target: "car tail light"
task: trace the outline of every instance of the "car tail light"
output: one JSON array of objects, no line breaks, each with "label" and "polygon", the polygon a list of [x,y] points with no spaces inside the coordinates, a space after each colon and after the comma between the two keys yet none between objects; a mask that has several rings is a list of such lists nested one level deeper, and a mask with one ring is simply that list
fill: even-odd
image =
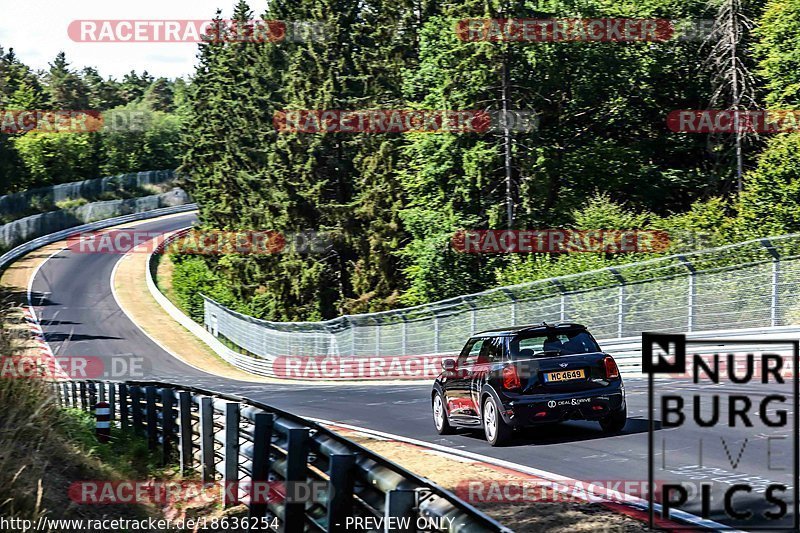
[{"label": "car tail light", "polygon": [[503,388],[509,390],[517,389],[521,388],[521,382],[515,366],[510,365],[503,368],[502,374],[503,378]]},{"label": "car tail light", "polygon": [[605,368],[606,376],[609,379],[619,378],[620,374],[617,365],[612,356],[606,356],[604,359],[604,364]]}]

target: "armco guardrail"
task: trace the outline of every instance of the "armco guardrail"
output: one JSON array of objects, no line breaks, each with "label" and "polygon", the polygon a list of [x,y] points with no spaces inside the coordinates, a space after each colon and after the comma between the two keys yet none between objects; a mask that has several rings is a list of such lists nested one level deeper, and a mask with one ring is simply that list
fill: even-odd
[{"label": "armco guardrail", "polygon": [[[248,505],[249,517],[278,519],[282,531],[290,533],[305,531],[347,531],[346,517],[406,518],[408,527],[392,528],[393,532],[441,531],[434,528],[417,528],[418,524],[445,524],[449,533],[506,532],[511,531],[435,484],[414,474],[317,424],[248,399],[199,389],[155,382],[124,382],[66,381],[52,383],[60,406],[90,411],[99,400],[110,403],[112,421],[119,427],[128,428],[147,437],[150,448],[159,452],[163,464],[178,463],[183,473],[199,472],[204,482],[221,482],[226,508],[239,502]],[[271,485],[317,487],[311,501],[270,501],[266,498],[250,498],[250,494],[263,494],[263,487]]]},{"label": "armco guardrail", "polygon": [[76,233],[94,231],[130,222],[196,210],[197,204],[187,204],[179,206],[162,208],[112,218],[69,228],[33,239],[16,247],[0,256],[0,270],[4,269],[12,262],[22,256],[43,246],[63,240]]},{"label": "armco guardrail", "polygon": [[709,250],[666,257],[578,274],[496,289],[417,307],[379,313],[347,316],[324,322],[277,323],[246,316],[205,298],[205,328],[257,357],[284,356],[396,356],[451,353],[458,351],[470,334],[484,329],[542,322],[577,322],[587,324],[598,339],[623,339],[638,336],[644,331],[683,332],[774,327],[792,325],[800,320],[800,234],[760,239]]},{"label": "armco guardrail", "polygon": [[54,207],[59,202],[81,198],[87,198],[96,197],[107,191],[128,190],[141,188],[146,185],[161,184],[175,178],[174,170],[156,170],[130,173],[60,184],[32,189],[6,195],[0,197],[0,215],[13,215],[29,211],[32,202]]}]

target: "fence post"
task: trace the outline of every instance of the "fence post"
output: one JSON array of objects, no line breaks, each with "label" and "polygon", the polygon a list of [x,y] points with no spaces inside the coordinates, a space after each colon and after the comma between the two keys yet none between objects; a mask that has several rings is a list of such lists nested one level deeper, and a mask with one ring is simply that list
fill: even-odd
[{"label": "fence post", "polygon": [[678,258],[682,264],[686,267],[689,273],[688,282],[688,299],[687,322],[687,332],[693,332],[695,325],[696,286],[696,270],[692,264],[684,256],[680,255]]},{"label": "fence post", "polygon": [[439,316],[434,313],[434,354],[440,354],[440,325]]},{"label": "fence post", "polygon": [[239,498],[238,473],[239,432],[240,404],[236,402],[229,402],[225,404],[224,443],[224,463],[223,468],[224,476],[223,480],[224,486],[224,507],[230,507],[237,504]]},{"label": "fence post", "polygon": [[375,357],[380,356],[381,346],[381,329],[380,322],[375,318]]},{"label": "fence post", "polygon": [[471,306],[471,335],[474,335],[477,331],[477,309],[473,306]]},{"label": "fence post", "polygon": [[202,476],[204,483],[215,480],[214,455],[214,415],[212,398],[203,396],[200,400],[200,432],[201,464]]},{"label": "fence post", "polygon": [[400,315],[403,321],[402,326],[402,355],[408,355],[407,350],[407,340],[408,335],[407,331],[408,327],[408,321],[404,313],[400,312]]},{"label": "fence post", "polygon": [[780,321],[779,310],[779,288],[780,266],[780,255],[772,243],[765,238],[760,240],[761,244],[767,249],[772,258],[771,300],[770,307],[770,327],[778,326]]},{"label": "fence post", "polygon": [[146,396],[146,416],[147,432],[148,448],[151,450],[155,450],[157,446],[158,431],[158,427],[156,402],[157,390],[155,386],[147,386],[145,390]]},{"label": "fence post", "polygon": [[346,518],[352,516],[353,504],[354,474],[355,456],[351,454],[332,454],[330,458],[329,473],[329,498],[327,506],[328,511],[327,520],[329,533],[337,533],[346,531]]},{"label": "fence post", "polygon": [[284,509],[284,531],[305,531],[305,501],[296,502],[298,485],[307,482],[307,443],[310,431],[306,428],[290,428],[288,432],[288,447],[286,473],[286,503]]},{"label": "fence post", "polygon": [[511,317],[510,318],[511,326],[516,326],[517,322],[517,301],[515,295],[511,291],[506,288],[501,288],[502,292],[511,300],[511,308],[510,306]]},{"label": "fence post", "polygon": [[354,356],[356,355],[356,328],[352,321],[348,321],[350,325],[351,339],[351,355]]},{"label": "fence post", "polygon": [[107,401],[106,394],[106,387],[105,383],[101,382],[99,384],[98,382],[99,397],[99,401],[101,402],[105,402]]},{"label": "fence post", "polygon": [[121,427],[125,430],[129,425],[128,395],[128,389],[127,384],[123,383],[119,383],[119,407]]},{"label": "fence post", "polygon": [[624,317],[625,311],[624,306],[626,282],[624,278],[615,267],[609,267],[608,269],[619,284],[618,292],[617,313],[617,338],[621,338],[624,337]]},{"label": "fence post", "polygon": [[254,422],[252,470],[252,481],[249,493],[250,495],[249,518],[260,518],[266,515],[270,490],[268,482],[271,463],[270,458],[270,452],[274,420],[274,413],[255,413]]},{"label": "fence post", "polygon": [[560,301],[559,322],[566,322],[566,288],[561,282],[556,279],[552,279],[551,282],[555,285],[559,292],[560,296]]},{"label": "fence post", "polygon": [[162,440],[161,461],[163,466],[169,464],[172,456],[174,439],[175,421],[173,413],[173,407],[175,402],[174,391],[168,388],[161,388],[162,415]]},{"label": "fence post", "polygon": [[[416,504],[416,492],[412,490],[402,489],[390,490],[386,495],[385,514],[385,518],[407,518],[407,520],[398,520],[394,522],[395,526],[392,530],[393,533],[412,533],[416,532],[416,526],[414,508]],[[401,524],[406,524],[406,527],[402,527]]]},{"label": "fence post", "polygon": [[186,474],[191,470],[193,463],[193,438],[191,412],[191,393],[187,391],[180,391],[178,395],[179,419],[179,456],[181,473]]}]

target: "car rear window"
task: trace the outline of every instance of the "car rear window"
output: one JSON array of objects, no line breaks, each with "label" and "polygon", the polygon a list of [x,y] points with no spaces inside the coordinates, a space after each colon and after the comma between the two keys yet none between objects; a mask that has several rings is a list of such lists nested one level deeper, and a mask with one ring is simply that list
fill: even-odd
[{"label": "car rear window", "polygon": [[510,342],[510,354],[513,359],[525,359],[587,353],[595,353],[601,350],[591,335],[585,330],[568,330],[566,331],[555,331],[551,333],[543,333],[523,334],[513,337]]}]

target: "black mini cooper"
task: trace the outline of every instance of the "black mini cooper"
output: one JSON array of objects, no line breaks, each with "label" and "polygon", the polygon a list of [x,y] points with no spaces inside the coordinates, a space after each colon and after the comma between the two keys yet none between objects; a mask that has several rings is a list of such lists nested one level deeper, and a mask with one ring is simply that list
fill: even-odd
[{"label": "black mini cooper", "polygon": [[574,419],[597,420],[604,431],[617,433],[624,428],[627,415],[624,388],[617,364],[611,356],[602,352],[596,341],[583,325],[561,323],[552,325],[544,324],[486,331],[475,335],[466,343],[457,360],[447,359],[442,362],[443,371],[433,384],[432,399],[434,423],[439,434],[448,434],[455,427],[483,427],[488,441],[494,446],[502,445],[510,439],[514,429],[542,423],[551,423]]}]

